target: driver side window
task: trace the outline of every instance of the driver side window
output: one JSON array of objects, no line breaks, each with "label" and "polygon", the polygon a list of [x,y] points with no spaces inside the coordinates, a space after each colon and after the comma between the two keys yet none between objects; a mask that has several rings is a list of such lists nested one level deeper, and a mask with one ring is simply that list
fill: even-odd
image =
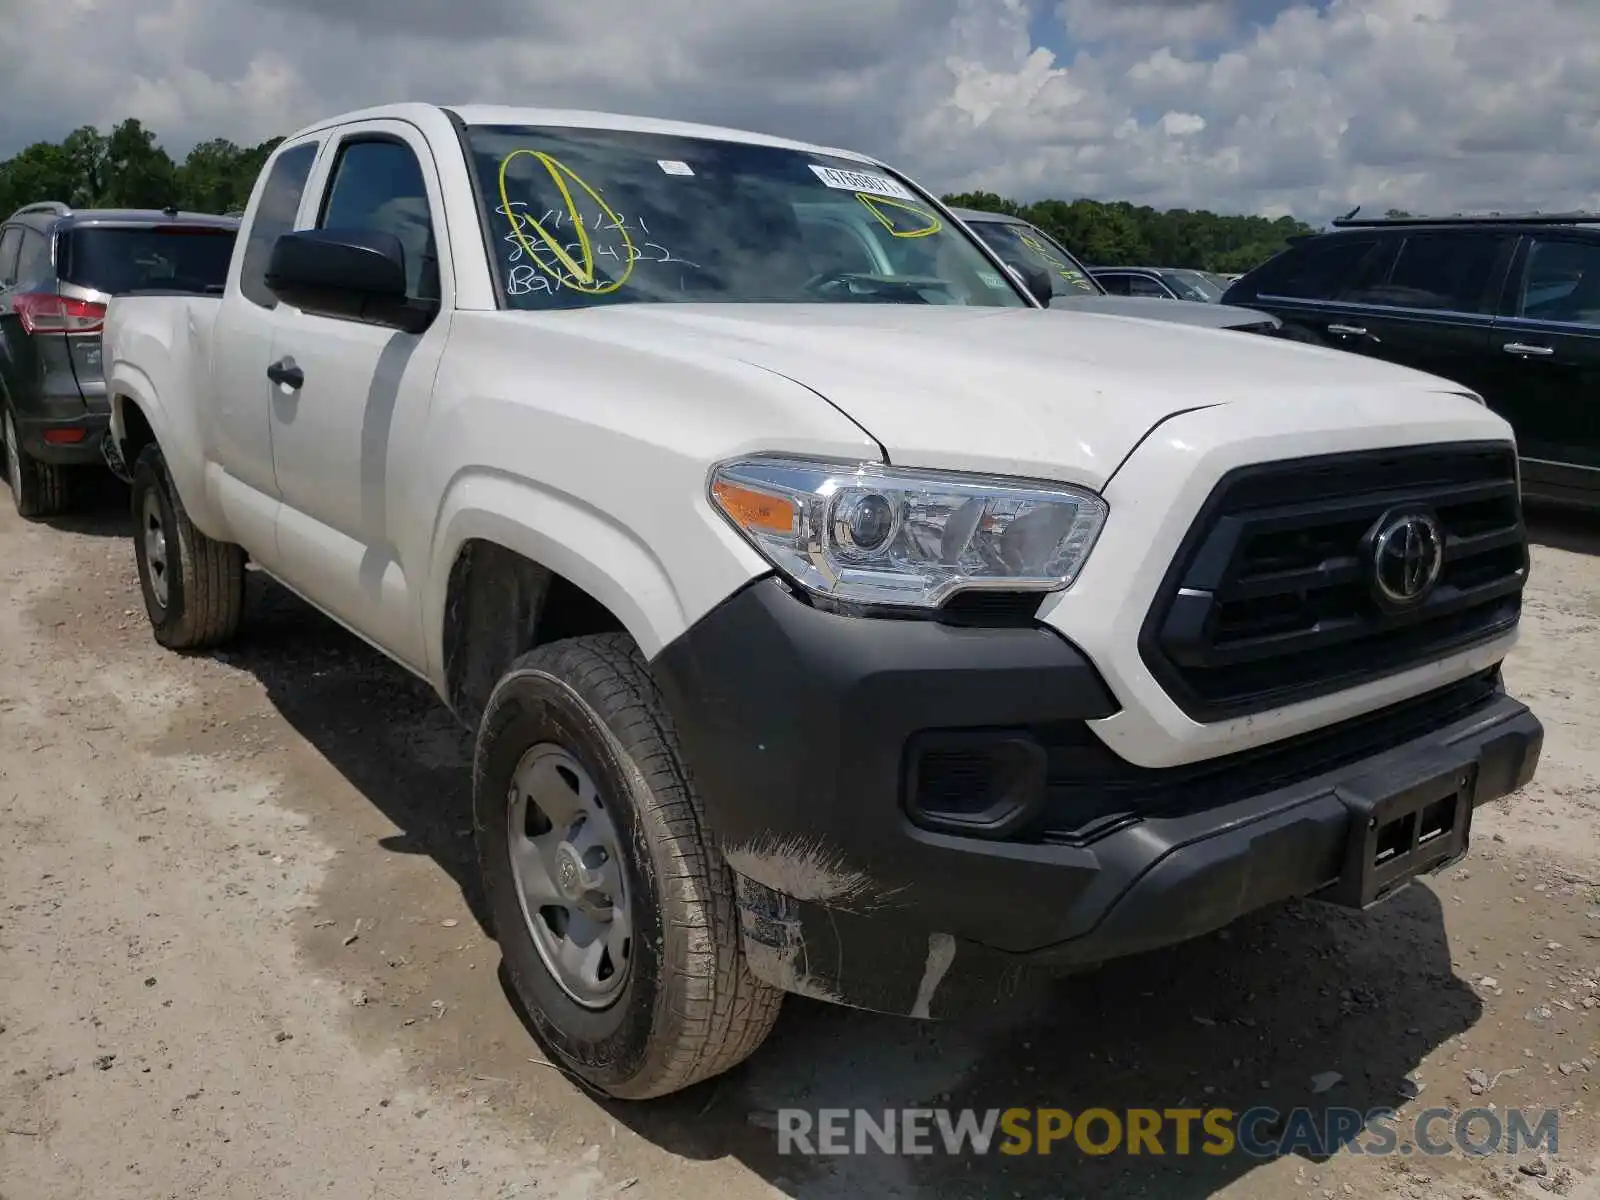
[{"label": "driver side window", "polygon": [[1600,244],[1542,238],[1534,242],[1530,250],[1517,315],[1525,318],[1571,324],[1600,325]]},{"label": "driver side window", "polygon": [[371,230],[395,235],[403,246],[407,278],[407,295],[412,300],[436,300],[441,299],[437,247],[423,172],[414,152],[407,144],[389,137],[356,135],[340,147],[317,226],[323,229]]}]

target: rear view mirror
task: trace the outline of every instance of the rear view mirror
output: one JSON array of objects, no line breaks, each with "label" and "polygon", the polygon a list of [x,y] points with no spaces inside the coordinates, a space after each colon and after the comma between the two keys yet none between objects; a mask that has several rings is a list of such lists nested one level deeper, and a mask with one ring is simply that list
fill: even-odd
[{"label": "rear view mirror", "polygon": [[439,307],[437,301],[408,298],[405,250],[399,238],[390,233],[364,229],[320,229],[285,233],[274,242],[265,277],[266,286],[285,303],[314,314],[363,321],[418,333],[430,324]]},{"label": "rear view mirror", "polygon": [[1014,268],[1029,293],[1042,305],[1048,307],[1051,303],[1054,294],[1050,272],[1042,267],[1025,263],[1016,263]]}]

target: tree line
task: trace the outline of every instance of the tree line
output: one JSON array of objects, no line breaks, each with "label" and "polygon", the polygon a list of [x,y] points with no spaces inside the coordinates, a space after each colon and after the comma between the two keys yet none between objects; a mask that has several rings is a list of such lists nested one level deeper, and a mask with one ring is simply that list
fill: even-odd
[{"label": "tree line", "polygon": [[[237,213],[244,209],[259,170],[281,138],[246,147],[220,137],[199,143],[178,163],[139,120],[130,117],[105,133],[87,125],[75,130],[60,142],[36,142],[0,164],[0,217],[28,203],[55,199],[76,207],[178,208],[202,212]],[[1121,201],[1047,199],[1025,205],[992,193],[968,193],[943,197],[952,205],[1020,215],[1056,237],[1089,265],[1177,265],[1223,272],[1245,271],[1281,250],[1291,236],[1312,232],[1311,227],[1290,217],[1273,219],[1180,209],[1162,211]]]},{"label": "tree line", "polygon": [[1258,216],[1219,214],[1205,210],[1172,209],[1164,211],[1120,201],[1046,199],[1026,205],[989,192],[944,195],[944,201],[953,206],[1017,215],[1050,233],[1088,266],[1139,265],[1192,268],[1227,273],[1247,271],[1285,248],[1289,238],[1314,232],[1312,227],[1291,217],[1269,218]]},{"label": "tree line", "polygon": [[180,163],[175,161],[138,119],[128,118],[105,134],[88,125],[75,130],[60,142],[36,142],[0,164],[0,218],[27,204],[48,200],[61,201],[75,208],[104,207],[164,208],[172,205],[184,210],[234,214],[244,209],[259,170],[281,138],[246,147],[220,137],[197,144]]}]

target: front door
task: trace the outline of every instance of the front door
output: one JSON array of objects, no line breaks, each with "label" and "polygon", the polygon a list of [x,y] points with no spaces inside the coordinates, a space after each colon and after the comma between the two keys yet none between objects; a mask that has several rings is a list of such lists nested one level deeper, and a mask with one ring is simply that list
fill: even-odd
[{"label": "front door", "polygon": [[440,317],[419,335],[354,320],[315,315],[281,304],[272,350],[273,389],[272,412],[275,475],[284,500],[277,532],[283,579],[407,665],[419,670],[425,662],[417,588],[397,550],[406,474],[413,464],[449,324],[451,279],[438,216],[443,210],[437,172],[426,143],[408,124],[376,120],[343,128],[312,184],[319,201],[301,221],[310,227],[376,230],[396,235],[404,245],[411,297],[443,299]]},{"label": "front door", "polygon": [[1485,368],[1495,311],[1518,240],[1515,234],[1489,230],[1407,231],[1384,275],[1347,293],[1348,304],[1343,320],[1328,326],[1336,335],[1342,331],[1345,346],[1396,364],[1432,374],[1481,392],[1488,384]]},{"label": "front door", "polygon": [[1494,324],[1491,352],[1495,378],[1485,394],[1490,406],[1510,420],[1517,436],[1528,491],[1570,499],[1600,500],[1600,244],[1554,228],[1528,238],[1506,313]]},{"label": "front door", "polygon": [[1358,233],[1339,233],[1293,249],[1266,264],[1251,280],[1252,287],[1231,302],[1266,311],[1280,318],[1290,332],[1306,336],[1308,340],[1356,353],[1370,353],[1375,345],[1364,322],[1359,302],[1367,289],[1384,280],[1395,253],[1396,239],[1365,231]]}]

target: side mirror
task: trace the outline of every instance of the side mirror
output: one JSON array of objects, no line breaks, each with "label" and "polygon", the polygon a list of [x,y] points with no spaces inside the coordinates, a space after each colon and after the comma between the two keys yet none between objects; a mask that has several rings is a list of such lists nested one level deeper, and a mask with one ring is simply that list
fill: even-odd
[{"label": "side mirror", "polygon": [[438,312],[438,301],[408,298],[405,247],[396,235],[367,229],[320,229],[285,233],[273,245],[265,276],[266,286],[282,301],[308,312],[393,327],[413,334],[424,331]]},{"label": "side mirror", "polygon": [[1026,263],[1016,263],[1015,269],[1029,293],[1045,307],[1049,307],[1054,295],[1054,291],[1050,274],[1046,268]]}]

